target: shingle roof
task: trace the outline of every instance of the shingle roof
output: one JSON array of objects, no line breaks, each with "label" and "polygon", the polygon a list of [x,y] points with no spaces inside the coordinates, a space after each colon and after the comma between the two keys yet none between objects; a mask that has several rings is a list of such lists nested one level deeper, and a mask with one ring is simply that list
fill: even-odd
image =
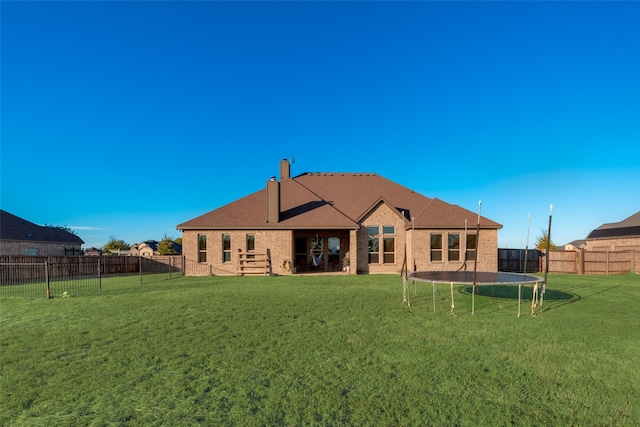
[{"label": "shingle roof", "polygon": [[640,236],[640,211],[621,221],[613,223],[606,223],[595,229],[587,236],[587,239],[609,238],[622,237],[631,237]]},{"label": "shingle roof", "polygon": [[[283,180],[280,185],[281,201],[280,221],[276,223],[266,223],[266,189],[261,190],[177,226],[179,230],[201,229],[356,229],[360,220],[372,209],[380,203],[388,203],[400,213],[404,211],[408,227],[413,216],[416,228],[463,228],[466,219],[470,227],[477,222],[477,214],[458,206],[449,204],[436,198],[431,199],[378,175],[370,173],[305,173],[296,177]],[[483,217],[481,217],[481,228],[502,228],[500,224]]]},{"label": "shingle roof", "polygon": [[0,240],[6,240],[65,243],[82,244],[84,243],[80,237],[59,228],[55,227],[40,226],[0,209]]}]

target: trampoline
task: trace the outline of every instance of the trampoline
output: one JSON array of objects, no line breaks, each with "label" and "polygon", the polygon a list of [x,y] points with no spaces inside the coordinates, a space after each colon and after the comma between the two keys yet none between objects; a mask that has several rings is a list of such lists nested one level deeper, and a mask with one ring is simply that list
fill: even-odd
[{"label": "trampoline", "polygon": [[[521,295],[521,291],[522,285],[533,284],[532,313],[530,314],[535,315],[535,310],[539,284],[544,282],[543,278],[531,275],[514,273],[496,272],[478,272],[456,271],[419,271],[410,273],[405,279],[403,300],[410,306],[407,290],[406,281],[413,281],[415,286],[416,281],[432,283],[434,313],[436,308],[436,283],[446,283],[450,284],[451,290],[451,314],[454,315],[455,301],[454,302],[453,284],[461,284],[472,285],[476,287],[490,285],[518,285],[518,317],[520,317]],[[475,314],[475,299],[476,289],[472,290],[472,314]],[[542,293],[540,296],[540,305],[542,305]]]}]

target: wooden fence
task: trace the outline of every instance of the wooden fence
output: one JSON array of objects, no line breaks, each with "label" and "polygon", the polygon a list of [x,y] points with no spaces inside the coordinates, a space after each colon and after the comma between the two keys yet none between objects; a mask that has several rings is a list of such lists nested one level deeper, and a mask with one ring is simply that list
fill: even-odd
[{"label": "wooden fence", "polygon": [[[597,251],[574,250],[570,251],[549,251],[549,273],[582,274],[609,274],[640,273],[640,252],[636,251]],[[540,271],[545,271],[546,260],[543,255],[540,259]]]}]

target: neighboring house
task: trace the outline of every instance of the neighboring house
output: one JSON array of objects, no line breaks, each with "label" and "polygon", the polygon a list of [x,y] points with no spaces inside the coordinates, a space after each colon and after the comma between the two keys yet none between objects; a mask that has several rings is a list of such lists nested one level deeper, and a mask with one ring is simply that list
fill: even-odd
[{"label": "neighboring house", "polygon": [[102,250],[94,247],[90,247],[90,248],[84,250],[84,255],[87,256],[101,256],[102,254]]},{"label": "neighboring house", "polygon": [[[137,250],[137,256],[143,256],[150,257],[156,255],[160,255],[159,250],[159,246],[160,242],[153,240],[147,240],[149,241],[142,242],[137,245],[135,245]],[[172,244],[174,252],[177,255],[182,253],[182,245],[172,241]]]},{"label": "neighboring house", "polygon": [[586,240],[575,240],[562,246],[562,249],[565,250],[569,251],[574,250],[585,249],[586,247]]},{"label": "neighboring house", "polygon": [[40,226],[0,209],[0,255],[56,256],[73,255],[80,255],[83,242],[79,237],[62,229],[56,227]]},{"label": "neighboring house", "polygon": [[619,222],[613,223],[606,223],[595,229],[587,236],[586,241],[587,250],[602,251],[640,251],[640,211]]},{"label": "neighboring house", "polygon": [[154,240],[149,240],[138,244],[137,248],[138,252],[138,256],[143,256],[150,257],[157,254],[158,242]]},{"label": "neighboring house", "polygon": [[[240,258],[269,252],[273,274],[285,274],[307,270],[324,271],[342,271],[348,264],[350,273],[399,273],[406,264],[409,270],[446,270],[473,269],[478,214],[435,198],[431,199],[378,175],[370,173],[306,173],[290,178],[290,163],[284,159],[280,164],[281,180],[272,177],[263,189],[177,226],[182,232],[183,254],[187,259],[231,273],[238,272]],[[498,223],[481,217],[477,271],[497,271]]]}]

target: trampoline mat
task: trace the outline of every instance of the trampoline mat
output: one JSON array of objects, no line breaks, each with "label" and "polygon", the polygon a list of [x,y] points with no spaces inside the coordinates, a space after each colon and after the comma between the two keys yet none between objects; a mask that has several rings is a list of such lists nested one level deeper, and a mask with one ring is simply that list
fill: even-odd
[{"label": "trampoline mat", "polygon": [[[474,284],[474,272],[456,271],[417,271],[409,274],[409,280],[413,280],[429,282],[467,284]],[[501,272],[476,272],[476,285],[515,284],[519,284],[540,283],[544,281],[543,278],[531,275]]]}]

